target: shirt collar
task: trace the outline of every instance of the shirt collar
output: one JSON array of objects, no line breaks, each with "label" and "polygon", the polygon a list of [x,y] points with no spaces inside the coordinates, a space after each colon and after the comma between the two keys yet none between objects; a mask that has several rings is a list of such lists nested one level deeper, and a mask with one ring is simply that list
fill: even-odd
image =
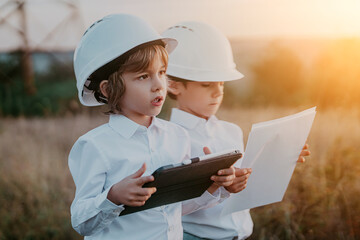
[{"label": "shirt collar", "polygon": [[[110,127],[114,129],[115,131],[119,133],[124,137],[128,139],[132,137],[135,133],[137,131],[146,131],[147,129],[146,127],[139,124],[138,124],[125,116],[120,114],[113,114],[111,115],[110,116],[109,123]],[[164,130],[165,130],[165,128],[164,124],[155,117],[152,117],[152,121],[149,127],[147,128],[150,130],[154,128],[160,128]]]},{"label": "shirt collar", "polygon": [[218,120],[215,115],[210,116],[208,120],[198,117],[192,114],[181,110],[176,108],[173,108],[172,111],[170,121],[189,129],[192,129],[199,124],[201,124],[205,125],[208,123],[213,123],[213,122]]}]

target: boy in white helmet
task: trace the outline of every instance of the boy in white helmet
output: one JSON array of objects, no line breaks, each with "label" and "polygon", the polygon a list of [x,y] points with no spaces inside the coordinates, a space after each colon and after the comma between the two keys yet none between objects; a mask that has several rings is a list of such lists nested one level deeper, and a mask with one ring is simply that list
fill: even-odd
[{"label": "boy in white helmet", "polygon": [[[201,155],[203,147],[207,146],[214,153],[228,149],[238,149],[243,152],[244,148],[242,131],[237,125],[216,119],[215,115],[223,99],[224,82],[241,79],[243,75],[237,71],[234,61],[230,44],[226,37],[217,29],[209,25],[198,22],[182,22],[166,30],[162,36],[178,39],[178,46],[170,56],[167,74],[169,78],[168,95],[177,101],[177,107],[172,110],[170,121],[178,124],[186,129],[191,137],[191,152],[194,156]],[[184,239],[188,240],[201,239],[244,239],[251,235],[253,227],[253,223],[248,209],[221,217],[221,212],[227,200],[214,207],[197,211],[183,217]],[[220,188],[224,195],[228,192],[235,193],[243,190],[246,186],[247,180],[252,170],[236,168],[236,178],[232,185]],[[299,157],[299,161],[304,161],[303,156],[309,155],[305,148]],[[235,167],[241,165],[241,159],[235,163]]]},{"label": "boy in white helmet", "polygon": [[73,228],[88,239],[182,239],[181,215],[214,204],[220,200],[220,192],[218,186],[231,184],[234,177],[234,168],[224,169],[221,176],[214,176],[215,183],[200,197],[196,199],[155,208],[119,217],[125,206],[142,206],[156,190],[155,188],[142,188],[143,184],[154,180],[151,172],[164,165],[180,162],[190,157],[190,140],[186,131],[175,124],[155,118],[161,110],[166,94],[167,50],[171,51],[176,45],[176,40],[162,37],[146,22],[134,16],[121,14],[107,16],[96,22],[86,31],[76,49],[74,56],[74,65],[80,102],[88,107],[108,103],[110,117],[109,122],[92,130],[79,138],[74,145],[69,156],[69,167],[76,186],[75,198],[71,206],[71,219]]}]

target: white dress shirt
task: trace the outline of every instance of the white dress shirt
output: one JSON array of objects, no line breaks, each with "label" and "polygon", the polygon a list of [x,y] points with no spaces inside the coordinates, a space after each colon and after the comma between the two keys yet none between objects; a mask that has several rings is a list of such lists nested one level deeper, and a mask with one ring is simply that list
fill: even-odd
[{"label": "white dress shirt", "polygon": [[[191,138],[191,157],[203,155],[203,147],[206,146],[214,153],[230,149],[237,149],[244,152],[243,135],[242,130],[237,125],[227,122],[219,120],[213,115],[207,120],[178,109],[173,108],[170,121],[180,125],[187,130]],[[227,201],[225,199],[222,203],[210,208],[197,211],[183,217],[183,227],[186,232],[203,238],[218,239],[231,239],[236,236],[241,240],[251,235],[253,227],[253,223],[250,215],[249,210],[240,211],[229,215],[221,216],[221,212]],[[241,164],[241,158],[233,165],[239,167]]]},{"label": "white dress shirt", "polygon": [[99,239],[103,240],[112,239],[157,239],[182,239],[183,233],[181,222],[181,215],[215,204],[220,200],[220,191],[214,196],[206,191],[201,197],[181,203],[175,203],[119,217],[120,212],[124,209],[122,205],[118,206],[107,199],[108,192],[113,185],[128,176],[134,173],[146,162],[147,169],[143,176],[150,175],[158,168],[165,165],[178,163],[190,157],[190,141],[189,136],[185,130],[177,125],[154,117],[150,126],[146,128],[121,115],[111,115],[109,122],[94,129],[79,138],[72,148],[69,157],[69,167],[76,186],[75,198],[71,206],[71,219],[74,229],[83,235],[88,236],[84,239]]}]

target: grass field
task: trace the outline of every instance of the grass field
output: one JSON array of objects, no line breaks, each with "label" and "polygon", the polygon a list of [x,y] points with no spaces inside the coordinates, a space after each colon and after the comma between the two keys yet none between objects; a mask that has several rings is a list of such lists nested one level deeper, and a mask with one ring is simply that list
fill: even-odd
[{"label": "grass field", "polygon": [[[67,157],[71,147],[78,137],[98,125],[107,121],[107,117],[97,114],[98,117],[83,115],[42,119],[0,119],[0,239],[82,239],[71,227],[69,207],[74,196],[74,185],[67,166]],[[282,202],[251,210],[255,226],[251,239],[360,239],[360,110],[339,110],[318,111],[308,142],[312,153],[306,163],[298,165]],[[248,109],[224,109],[219,112],[219,118],[233,122],[241,126],[246,137],[253,123],[268,120],[294,113],[304,109],[274,108],[250,108]]]}]

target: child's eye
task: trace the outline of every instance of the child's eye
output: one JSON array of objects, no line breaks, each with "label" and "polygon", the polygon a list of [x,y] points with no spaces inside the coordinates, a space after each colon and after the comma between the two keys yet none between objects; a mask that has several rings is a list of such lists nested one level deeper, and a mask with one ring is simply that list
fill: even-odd
[{"label": "child's eye", "polygon": [[150,76],[148,74],[144,74],[138,77],[139,80],[144,80],[148,78]]},{"label": "child's eye", "polygon": [[202,83],[201,86],[204,87],[210,87],[210,83]]}]

